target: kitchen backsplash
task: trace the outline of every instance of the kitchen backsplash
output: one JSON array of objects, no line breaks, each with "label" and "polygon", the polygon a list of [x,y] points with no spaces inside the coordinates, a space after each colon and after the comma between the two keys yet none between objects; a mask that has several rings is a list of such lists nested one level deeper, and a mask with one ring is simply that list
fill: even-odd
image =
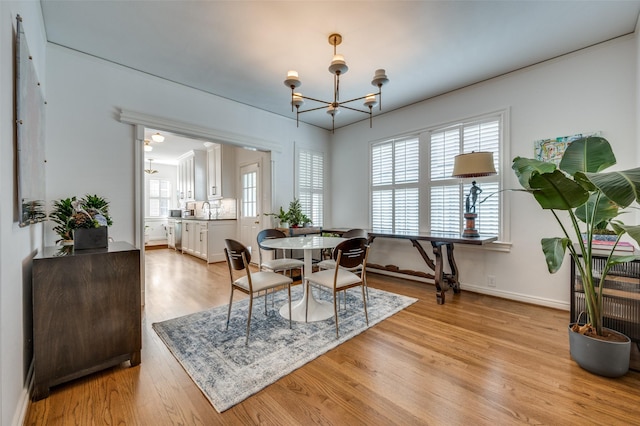
[{"label": "kitchen backsplash", "polygon": [[[209,202],[211,214],[211,219],[237,219],[237,207],[236,199],[227,198],[225,199],[215,200]],[[209,217],[207,210],[207,202],[198,201],[187,203],[186,210],[194,210],[194,215],[197,217]]]}]

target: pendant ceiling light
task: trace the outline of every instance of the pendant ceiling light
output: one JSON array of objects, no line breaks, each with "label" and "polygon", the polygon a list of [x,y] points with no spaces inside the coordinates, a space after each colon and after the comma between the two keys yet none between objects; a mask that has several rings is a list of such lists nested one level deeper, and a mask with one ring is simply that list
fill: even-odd
[{"label": "pendant ceiling light", "polygon": [[144,151],[146,152],[150,152],[154,149],[153,148],[150,144],[150,141],[145,139],[144,142]]},{"label": "pendant ceiling light", "polygon": [[149,174],[153,174],[158,173],[158,170],[152,169],[151,167],[151,163],[153,160],[154,159],[149,159],[149,167],[148,169],[144,169],[145,173]]},{"label": "pendant ceiling light", "polygon": [[165,138],[165,137],[158,132],[154,134],[151,137],[154,142],[163,142]]},{"label": "pendant ceiling light", "polygon": [[[383,68],[376,70],[371,84],[378,88],[378,92],[368,94],[364,96],[343,101],[340,101],[340,76],[344,74],[348,71],[348,67],[345,61],[344,56],[336,53],[336,46],[342,43],[342,36],[339,34],[331,34],[328,39],[329,43],[334,47],[334,54],[333,59],[328,69],[334,76],[334,80],[333,101],[325,101],[305,96],[294,90],[302,85],[297,71],[289,70],[284,84],[291,89],[291,106],[296,108],[296,114],[297,126],[299,123],[299,114],[326,108],[326,112],[332,117],[332,133],[335,128],[335,116],[340,112],[340,108],[361,112],[369,115],[370,123],[370,127],[372,127],[372,108],[377,105],[381,108],[381,87],[389,81]],[[304,105],[304,100],[325,104],[322,106],[301,111],[300,106]],[[359,100],[364,100],[363,105],[369,110],[364,110],[344,105]]]}]

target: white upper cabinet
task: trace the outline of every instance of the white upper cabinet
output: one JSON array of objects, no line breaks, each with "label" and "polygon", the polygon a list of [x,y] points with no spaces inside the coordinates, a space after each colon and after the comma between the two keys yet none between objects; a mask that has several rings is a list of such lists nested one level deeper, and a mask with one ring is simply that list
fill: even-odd
[{"label": "white upper cabinet", "polygon": [[178,158],[178,176],[177,180],[178,190],[178,196],[180,201],[199,201],[207,199],[206,196],[207,155],[206,151],[192,150]]},{"label": "white upper cabinet", "polygon": [[207,200],[213,200],[223,198],[235,198],[235,147],[222,144],[211,144],[207,150]]}]

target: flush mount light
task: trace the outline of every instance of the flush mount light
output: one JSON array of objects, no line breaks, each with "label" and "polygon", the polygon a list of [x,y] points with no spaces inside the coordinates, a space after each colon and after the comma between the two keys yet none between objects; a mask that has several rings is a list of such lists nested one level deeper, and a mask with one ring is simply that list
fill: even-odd
[{"label": "flush mount light", "polygon": [[150,141],[148,140],[144,140],[144,151],[146,152],[150,152],[154,149],[153,148],[150,144]]},{"label": "flush mount light", "polygon": [[[377,105],[381,108],[381,87],[385,84],[389,82],[384,69],[380,69],[376,70],[371,84],[378,88],[378,92],[344,101],[340,101],[339,93],[340,83],[340,76],[348,71],[348,67],[344,58],[344,56],[336,53],[336,46],[342,43],[342,35],[335,33],[329,36],[329,42],[334,48],[334,54],[333,59],[328,69],[334,76],[334,91],[333,101],[325,101],[305,96],[294,90],[302,85],[297,71],[292,70],[288,71],[284,84],[291,89],[291,106],[296,108],[296,120],[298,125],[299,114],[326,108],[326,113],[332,116],[332,133],[335,128],[335,117],[340,111],[341,107],[347,109],[364,113],[369,115],[370,121],[370,127],[372,127],[372,108]],[[298,109],[304,104],[304,99],[324,104],[323,106],[302,110]],[[368,110],[363,110],[344,105],[359,100],[364,100],[363,104]]]},{"label": "flush mount light", "polygon": [[154,142],[163,142],[165,139],[165,137],[158,132],[154,134],[151,137]]}]

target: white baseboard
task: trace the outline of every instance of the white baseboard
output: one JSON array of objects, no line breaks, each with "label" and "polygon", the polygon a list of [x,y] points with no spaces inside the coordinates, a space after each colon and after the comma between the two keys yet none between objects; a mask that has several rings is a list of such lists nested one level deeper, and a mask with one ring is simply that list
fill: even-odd
[{"label": "white baseboard", "polygon": [[[519,293],[505,291],[493,288],[484,287],[471,284],[466,284],[460,283],[460,288],[463,290],[521,302],[553,308],[568,311],[570,311],[570,303],[556,300],[521,294]],[[372,268],[367,268],[367,272],[396,277],[429,284],[434,285],[433,280],[395,272]]]},{"label": "white baseboard", "polygon": [[22,391],[13,417],[12,424],[14,426],[22,426],[25,420],[31,393],[31,389],[33,385],[33,374],[34,364],[32,359],[27,375],[27,378],[25,382],[25,386]]}]

